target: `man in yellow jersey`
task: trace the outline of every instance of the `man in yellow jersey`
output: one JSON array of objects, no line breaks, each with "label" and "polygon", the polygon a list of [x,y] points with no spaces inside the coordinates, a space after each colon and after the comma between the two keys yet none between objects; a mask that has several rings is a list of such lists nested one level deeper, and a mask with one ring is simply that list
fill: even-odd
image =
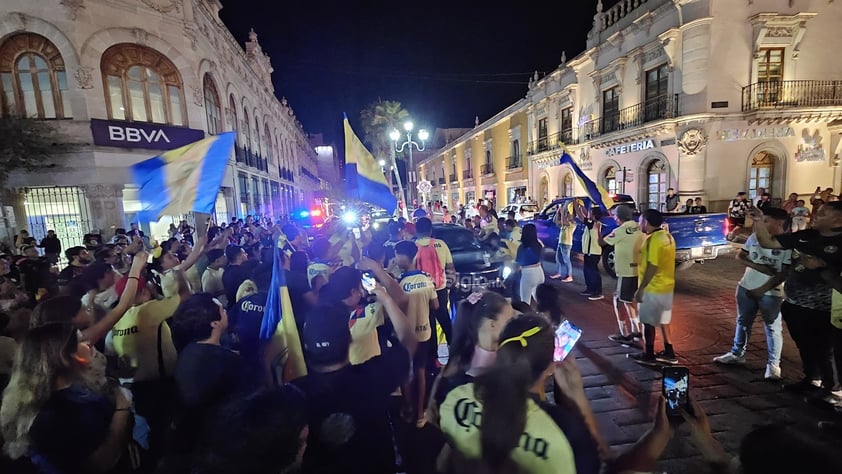
[{"label": "man in yellow jersey", "polygon": [[[634,345],[642,336],[639,326],[637,308],[634,302],[634,295],[638,286],[638,266],[642,244],[645,238],[637,222],[633,221],[634,211],[631,206],[621,205],[614,210],[615,220],[620,225],[605,237],[599,236],[600,246],[613,245],[615,258],[615,271],[617,278],[617,285],[613,301],[614,311],[620,333],[609,336],[610,340],[624,344]],[[626,317],[622,318],[621,306],[625,309]]]},{"label": "man in yellow jersey", "polygon": [[[637,362],[649,365],[659,363],[674,364],[678,362],[672,344],[670,327],[675,283],[675,262],[676,244],[672,236],[662,228],[663,216],[658,210],[648,209],[641,216],[640,224],[647,237],[642,247],[639,268],[639,287],[634,298],[639,304],[638,312],[640,321],[643,325],[645,352],[627,355]],[[664,350],[656,354],[654,352],[655,331],[660,326],[664,341]]]},{"label": "man in yellow jersey", "polygon": [[405,395],[410,393],[413,403],[412,408],[415,412],[418,428],[423,427],[425,423],[424,415],[426,387],[426,371],[429,353],[434,342],[431,329],[430,318],[431,310],[435,311],[440,307],[434,284],[428,274],[416,268],[415,261],[418,248],[414,242],[404,241],[395,245],[396,263],[403,272],[399,280],[404,292],[409,296],[406,313],[410,323],[414,325],[418,348],[413,359],[413,372],[415,376],[409,391],[404,391]]},{"label": "man in yellow jersey", "polygon": [[437,334],[435,326],[437,322],[441,327],[448,345],[452,340],[452,324],[448,307],[448,289],[455,282],[456,274],[453,258],[449,248],[445,242],[439,239],[432,238],[432,222],[426,218],[421,218],[416,223],[417,246],[419,256],[431,246],[435,251],[438,264],[427,264],[430,259],[416,258],[416,265],[419,269],[429,274],[435,285],[439,306],[433,313],[434,318],[431,318],[431,328],[433,336]]},{"label": "man in yellow jersey", "polygon": [[[115,352],[119,358],[125,360],[134,371],[132,389],[136,411],[147,420],[152,431],[151,448],[154,453],[163,448],[161,435],[165,435],[171,420],[171,415],[167,404],[161,404],[162,397],[175,396],[172,385],[168,382],[174,373],[177,355],[172,339],[170,328],[166,321],[174,314],[180,303],[192,295],[183,270],[173,270],[178,292],[172,296],[159,300],[154,299],[147,283],[142,277],[138,279],[138,285],[134,304],[114,326],[112,330],[112,341]],[[119,296],[124,291],[129,279],[138,277],[125,276],[114,285]]]}]

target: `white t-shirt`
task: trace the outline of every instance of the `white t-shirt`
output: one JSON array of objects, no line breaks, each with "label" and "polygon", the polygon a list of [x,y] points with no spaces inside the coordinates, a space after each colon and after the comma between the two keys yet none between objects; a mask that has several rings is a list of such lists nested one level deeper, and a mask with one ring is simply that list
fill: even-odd
[{"label": "white t-shirt", "polygon": [[[791,264],[791,250],[775,249],[770,249],[762,248],[759,244],[755,234],[751,234],[745,243],[742,251],[747,252],[749,260],[754,263],[770,266],[779,272],[782,270],[783,265]],[[750,290],[758,288],[764,285],[772,277],[747,266],[743,277],[738,284],[744,288]],[[783,297],[783,282],[781,284],[765,293],[765,295]]]},{"label": "white t-shirt", "polygon": [[215,297],[225,306],[227,306],[227,298],[224,292],[225,288],[222,282],[222,277],[224,272],[224,268],[215,269],[208,267],[202,275],[201,280],[201,288],[203,293],[216,294],[221,291],[223,293]]}]

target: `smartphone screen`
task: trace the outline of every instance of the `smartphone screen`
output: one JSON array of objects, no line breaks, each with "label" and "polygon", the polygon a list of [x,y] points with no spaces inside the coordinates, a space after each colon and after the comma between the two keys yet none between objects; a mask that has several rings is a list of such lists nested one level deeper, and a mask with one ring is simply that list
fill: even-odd
[{"label": "smartphone screen", "polygon": [[680,416],[679,412],[683,409],[688,411],[689,400],[688,396],[689,390],[689,369],[685,367],[664,367],[663,372],[663,396],[665,397],[667,405],[667,414],[670,416]]},{"label": "smartphone screen", "polygon": [[361,280],[363,287],[367,292],[371,293],[374,289],[376,285],[376,280],[374,276],[371,272],[367,271],[362,273]]},{"label": "smartphone screen", "polygon": [[554,361],[559,362],[564,360],[581,337],[582,331],[567,320],[564,320],[559,326],[555,333],[555,342]]}]

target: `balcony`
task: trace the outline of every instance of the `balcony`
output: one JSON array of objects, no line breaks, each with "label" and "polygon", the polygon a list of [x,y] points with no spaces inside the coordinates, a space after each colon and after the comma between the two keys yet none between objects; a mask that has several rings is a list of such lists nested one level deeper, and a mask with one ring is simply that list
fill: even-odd
[{"label": "balcony", "polygon": [[481,174],[484,175],[490,175],[494,174],[494,172],[493,165],[488,163],[486,164],[481,165]]},{"label": "balcony", "polygon": [[[549,135],[545,137],[541,137],[536,141],[530,142],[528,154],[533,154],[540,153],[549,150],[560,148],[561,144],[568,144],[573,143],[573,136],[572,129],[567,129],[560,132]],[[510,168],[518,167],[521,165],[515,166],[510,166]]]},{"label": "balcony", "polygon": [[522,155],[514,155],[507,158],[507,169],[511,170],[512,169],[521,168],[522,166]]},{"label": "balcony", "polygon": [[578,143],[582,143],[608,133],[641,126],[646,123],[676,117],[678,113],[678,93],[673,96],[665,95],[656,97],[639,104],[616,111],[611,111],[603,117],[594,119],[583,124],[579,131]]},{"label": "balcony", "polygon": [[472,170],[470,169],[466,169],[464,170],[463,171],[463,179],[472,179],[473,177]]},{"label": "balcony", "polygon": [[756,83],[742,88],[742,111],[747,112],[762,109],[774,109],[842,106],[842,81],[794,80]]},{"label": "balcony", "polygon": [[444,185],[446,181],[445,178],[441,177],[443,178],[438,178],[438,184],[440,185]]},{"label": "balcony", "polygon": [[455,182],[457,181],[456,174],[450,174],[449,177],[449,181],[451,182]]}]

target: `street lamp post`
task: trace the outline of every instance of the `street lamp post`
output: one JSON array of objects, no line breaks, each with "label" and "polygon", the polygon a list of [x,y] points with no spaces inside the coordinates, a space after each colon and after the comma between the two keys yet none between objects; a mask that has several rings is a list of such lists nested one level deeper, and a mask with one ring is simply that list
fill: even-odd
[{"label": "street lamp post", "polygon": [[413,124],[410,120],[403,124],[406,134],[406,140],[401,143],[397,143],[403,135],[397,129],[393,129],[389,135],[394,144],[392,156],[395,172],[398,176],[398,181],[400,186],[400,179],[395,159],[395,152],[401,153],[406,147],[408,149],[409,159],[407,170],[408,182],[405,198],[405,209],[412,203],[415,190],[414,179],[415,172],[413,158],[413,147],[419,151],[425,151],[425,142],[428,138],[428,134],[426,130],[422,129],[418,130],[418,138],[421,143],[414,141],[412,136]]}]

